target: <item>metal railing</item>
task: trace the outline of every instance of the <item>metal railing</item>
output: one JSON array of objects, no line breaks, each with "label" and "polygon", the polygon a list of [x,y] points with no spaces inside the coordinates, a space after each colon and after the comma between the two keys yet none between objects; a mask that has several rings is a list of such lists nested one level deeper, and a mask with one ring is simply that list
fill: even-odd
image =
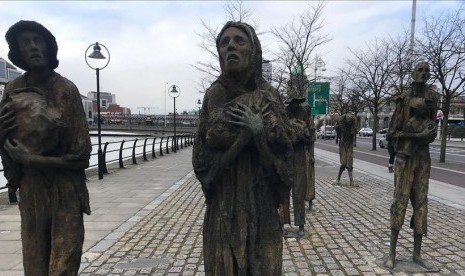
[{"label": "metal railing", "polygon": [[[191,134],[181,134],[176,136],[176,142],[174,136],[150,137],[146,137],[110,142],[105,142],[103,149],[103,171],[106,175],[108,173],[107,164],[118,162],[120,168],[124,168],[124,161],[131,159],[133,164],[137,164],[137,158],[142,156],[144,161],[148,161],[147,157],[149,153],[154,160],[158,156],[162,156],[171,152],[175,152],[180,149],[193,145],[194,138],[194,134],[190,133]],[[16,194],[12,193],[9,193],[9,199],[10,203],[16,203],[17,201]],[[92,169],[98,167],[98,161],[94,162],[91,162],[89,166],[86,170]],[[91,159],[97,160],[97,152],[93,152],[91,155]],[[0,190],[7,189],[7,186],[0,186]],[[4,169],[0,169],[0,173],[3,173]],[[148,147],[150,151],[146,151]],[[96,146],[96,143],[91,146]]]}]

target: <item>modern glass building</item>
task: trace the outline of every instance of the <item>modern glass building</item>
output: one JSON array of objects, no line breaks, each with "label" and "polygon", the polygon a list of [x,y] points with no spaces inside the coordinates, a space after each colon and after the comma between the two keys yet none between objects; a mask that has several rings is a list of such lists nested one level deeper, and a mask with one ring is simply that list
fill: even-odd
[{"label": "modern glass building", "polygon": [[4,59],[0,57],[0,98],[3,97],[4,87],[9,81],[13,80],[22,74],[22,72],[20,71],[14,66],[8,62]]}]

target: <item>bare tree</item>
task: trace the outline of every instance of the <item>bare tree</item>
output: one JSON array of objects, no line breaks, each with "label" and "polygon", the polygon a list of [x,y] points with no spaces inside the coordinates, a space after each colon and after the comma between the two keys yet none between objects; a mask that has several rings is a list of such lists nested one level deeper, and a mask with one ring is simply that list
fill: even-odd
[{"label": "bare tree", "polygon": [[244,7],[244,1],[242,0],[236,0],[232,1],[227,1],[224,6],[228,20],[240,22],[249,21],[247,20],[252,20],[251,22],[247,22],[247,23],[253,25],[255,30],[256,29],[258,28],[258,24],[253,20],[253,12],[249,9]]},{"label": "bare tree", "polygon": [[355,50],[348,48],[352,56],[346,61],[349,67],[351,72],[349,76],[355,93],[365,102],[374,119],[372,143],[372,150],[376,150],[376,133],[378,130],[379,118],[378,113],[382,107],[386,104],[385,98],[389,93],[391,86],[391,75],[394,67],[394,63],[390,57],[390,43],[376,38],[374,42],[367,44],[366,49]]},{"label": "bare tree", "polygon": [[403,93],[409,88],[412,81],[412,65],[417,61],[418,57],[414,55],[412,56],[410,52],[410,42],[409,35],[405,32],[397,37],[389,37],[386,41],[389,45],[389,58],[393,63],[393,67],[390,75],[389,76],[389,81],[391,85],[391,89],[387,92],[389,97],[394,98]]},{"label": "bare tree", "polygon": [[450,104],[452,99],[465,94],[465,37],[464,32],[465,26],[464,5],[458,10],[423,19],[423,28],[420,39],[418,39],[418,49],[417,53],[423,57],[430,63],[432,76],[433,80],[439,83],[442,96],[441,107],[444,117],[441,132],[441,145],[439,163],[445,162],[446,156],[446,149],[447,123],[450,111]]},{"label": "bare tree", "polygon": [[294,57],[292,53],[283,51],[283,55],[276,55],[276,59],[272,60],[273,64],[273,68],[272,72],[271,81],[272,84],[279,92],[283,101],[289,97],[289,92],[290,90],[289,85],[290,85],[289,81],[290,79],[289,74],[292,70]]},{"label": "bare tree", "polygon": [[345,69],[339,68],[335,77],[333,77],[330,92],[332,96],[331,98],[330,96],[332,109],[340,115],[347,113],[352,110],[351,107],[351,99],[350,94],[353,90],[349,87],[350,84],[347,71]]},{"label": "bare tree", "polygon": [[276,61],[282,64],[282,67],[287,69],[287,73],[290,81],[291,74],[295,72],[300,74],[294,74],[295,80],[290,88],[296,89],[295,93],[301,96],[306,95],[306,90],[307,78],[305,73],[310,67],[313,61],[311,57],[316,48],[330,41],[329,35],[323,32],[324,27],[322,15],[326,4],[321,1],[310,4],[309,8],[296,18],[294,18],[291,22],[279,27],[273,26],[270,31],[272,35],[276,38],[280,46],[277,56]]},{"label": "bare tree", "polygon": [[202,93],[206,91],[206,90],[211,84],[221,73],[221,69],[218,61],[219,59],[216,47],[216,38],[222,26],[228,21],[246,22],[252,25],[258,34],[258,26],[252,18],[253,14],[252,10],[245,7],[243,0],[237,0],[233,1],[227,1],[224,6],[225,16],[225,20],[219,24],[212,25],[201,19],[200,19],[203,31],[196,34],[200,37],[201,41],[198,45],[201,51],[205,52],[209,58],[201,61],[198,61],[194,64],[192,66],[202,73],[203,76],[198,84],[199,86],[198,92]]}]

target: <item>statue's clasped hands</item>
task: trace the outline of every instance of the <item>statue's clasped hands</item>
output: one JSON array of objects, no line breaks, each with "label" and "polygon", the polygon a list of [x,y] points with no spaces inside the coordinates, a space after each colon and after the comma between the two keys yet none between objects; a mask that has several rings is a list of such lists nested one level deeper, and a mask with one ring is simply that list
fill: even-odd
[{"label": "statue's clasped hands", "polygon": [[249,107],[241,103],[237,103],[237,107],[229,107],[226,113],[232,117],[232,120],[228,121],[228,123],[244,128],[248,133],[254,137],[260,136],[264,134],[264,127],[263,118],[269,115],[271,111],[268,111],[269,103],[261,107],[254,106],[258,112],[256,113]]}]

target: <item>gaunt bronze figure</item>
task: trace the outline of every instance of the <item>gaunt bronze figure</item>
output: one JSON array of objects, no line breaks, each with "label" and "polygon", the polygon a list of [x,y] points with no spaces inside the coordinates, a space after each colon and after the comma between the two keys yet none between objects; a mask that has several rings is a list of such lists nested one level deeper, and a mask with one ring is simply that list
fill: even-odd
[{"label": "gaunt bronze figure", "polygon": [[9,28],[5,36],[9,46],[9,59],[26,73],[7,84],[3,98],[0,104],[0,152],[8,183],[14,190],[19,188],[23,261],[25,275],[77,275],[80,265],[84,236],[83,213],[90,214],[89,197],[85,182],[84,168],[88,168],[91,146],[86,119],[79,91],[74,84],[54,71],[58,67],[57,53],[58,47],[54,36],[42,25],[33,21],[20,21]]},{"label": "gaunt bronze figure", "polygon": [[282,275],[282,231],[278,210],[279,204],[288,196],[292,181],[292,146],[284,107],[277,92],[262,77],[262,55],[260,43],[252,27],[243,22],[228,22],[222,29],[217,38],[216,44],[221,66],[221,76],[206,90],[193,150],[193,164],[196,175],[201,183],[206,200],[206,209],[203,232],[203,243],[205,270],[206,275]]}]

